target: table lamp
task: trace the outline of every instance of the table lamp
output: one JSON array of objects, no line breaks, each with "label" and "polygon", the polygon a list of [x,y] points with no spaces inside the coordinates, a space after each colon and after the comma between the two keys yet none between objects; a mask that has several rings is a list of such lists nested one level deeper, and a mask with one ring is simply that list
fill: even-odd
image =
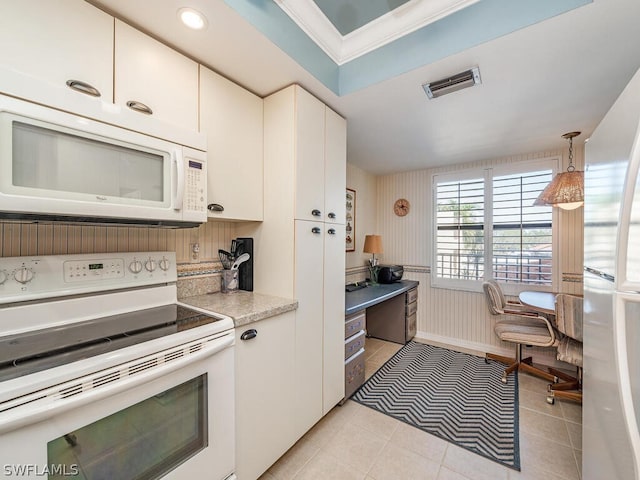
[{"label": "table lamp", "polygon": [[380,235],[366,235],[365,238],[363,252],[372,254],[372,258],[369,260],[369,265],[370,279],[372,283],[377,284],[378,274],[378,261],[374,255],[383,253],[382,242]]}]

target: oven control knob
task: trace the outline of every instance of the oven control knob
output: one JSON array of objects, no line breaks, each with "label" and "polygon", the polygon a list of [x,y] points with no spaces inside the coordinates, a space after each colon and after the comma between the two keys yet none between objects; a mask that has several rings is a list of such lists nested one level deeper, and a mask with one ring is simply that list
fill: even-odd
[{"label": "oven control knob", "polygon": [[15,270],[13,275],[15,280],[20,283],[25,284],[29,282],[33,279],[35,275],[34,271],[26,267],[22,267]]},{"label": "oven control knob", "polygon": [[129,269],[132,273],[137,274],[141,272],[143,267],[142,262],[138,261],[139,260],[135,260],[129,264]]},{"label": "oven control knob", "polygon": [[160,259],[159,266],[163,271],[167,271],[170,267],[170,261],[164,257],[163,257],[161,261]]},{"label": "oven control knob", "polygon": [[154,259],[149,258],[145,263],[145,269],[150,272],[153,272],[156,268],[157,266],[156,261],[152,260]]}]

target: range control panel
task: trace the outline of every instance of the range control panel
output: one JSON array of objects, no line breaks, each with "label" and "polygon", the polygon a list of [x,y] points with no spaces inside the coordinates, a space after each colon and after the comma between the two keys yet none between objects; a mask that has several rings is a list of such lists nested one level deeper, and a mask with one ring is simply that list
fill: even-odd
[{"label": "range control panel", "polygon": [[99,280],[113,278],[120,278],[124,277],[125,268],[123,259],[104,259],[86,260],[82,261],[78,260],[71,260],[64,263],[64,280],[67,282],[79,282],[90,280]]},{"label": "range control panel", "polygon": [[176,282],[177,278],[175,252],[134,252],[130,253],[115,253],[39,256],[9,257],[0,258],[0,304],[53,297],[114,290],[118,289]]}]

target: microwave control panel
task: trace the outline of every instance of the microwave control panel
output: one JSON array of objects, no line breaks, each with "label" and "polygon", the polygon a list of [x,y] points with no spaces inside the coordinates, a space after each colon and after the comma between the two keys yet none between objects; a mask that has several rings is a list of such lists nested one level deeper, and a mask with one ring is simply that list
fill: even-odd
[{"label": "microwave control panel", "polygon": [[206,162],[191,158],[185,158],[185,177],[184,210],[188,212],[196,212],[204,215],[206,220],[206,208],[207,204],[206,191],[206,182],[207,178],[206,167]]}]

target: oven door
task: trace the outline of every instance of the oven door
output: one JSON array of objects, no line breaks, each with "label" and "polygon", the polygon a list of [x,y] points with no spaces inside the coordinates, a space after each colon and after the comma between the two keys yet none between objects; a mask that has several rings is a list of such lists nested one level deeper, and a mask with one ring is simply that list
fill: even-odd
[{"label": "oven door", "polygon": [[0,413],[0,478],[51,479],[74,478],[86,480],[97,479],[170,479],[201,478],[204,471],[211,480],[234,478],[234,380],[233,332],[217,335],[145,357],[43,390],[2,405],[5,410]]}]

